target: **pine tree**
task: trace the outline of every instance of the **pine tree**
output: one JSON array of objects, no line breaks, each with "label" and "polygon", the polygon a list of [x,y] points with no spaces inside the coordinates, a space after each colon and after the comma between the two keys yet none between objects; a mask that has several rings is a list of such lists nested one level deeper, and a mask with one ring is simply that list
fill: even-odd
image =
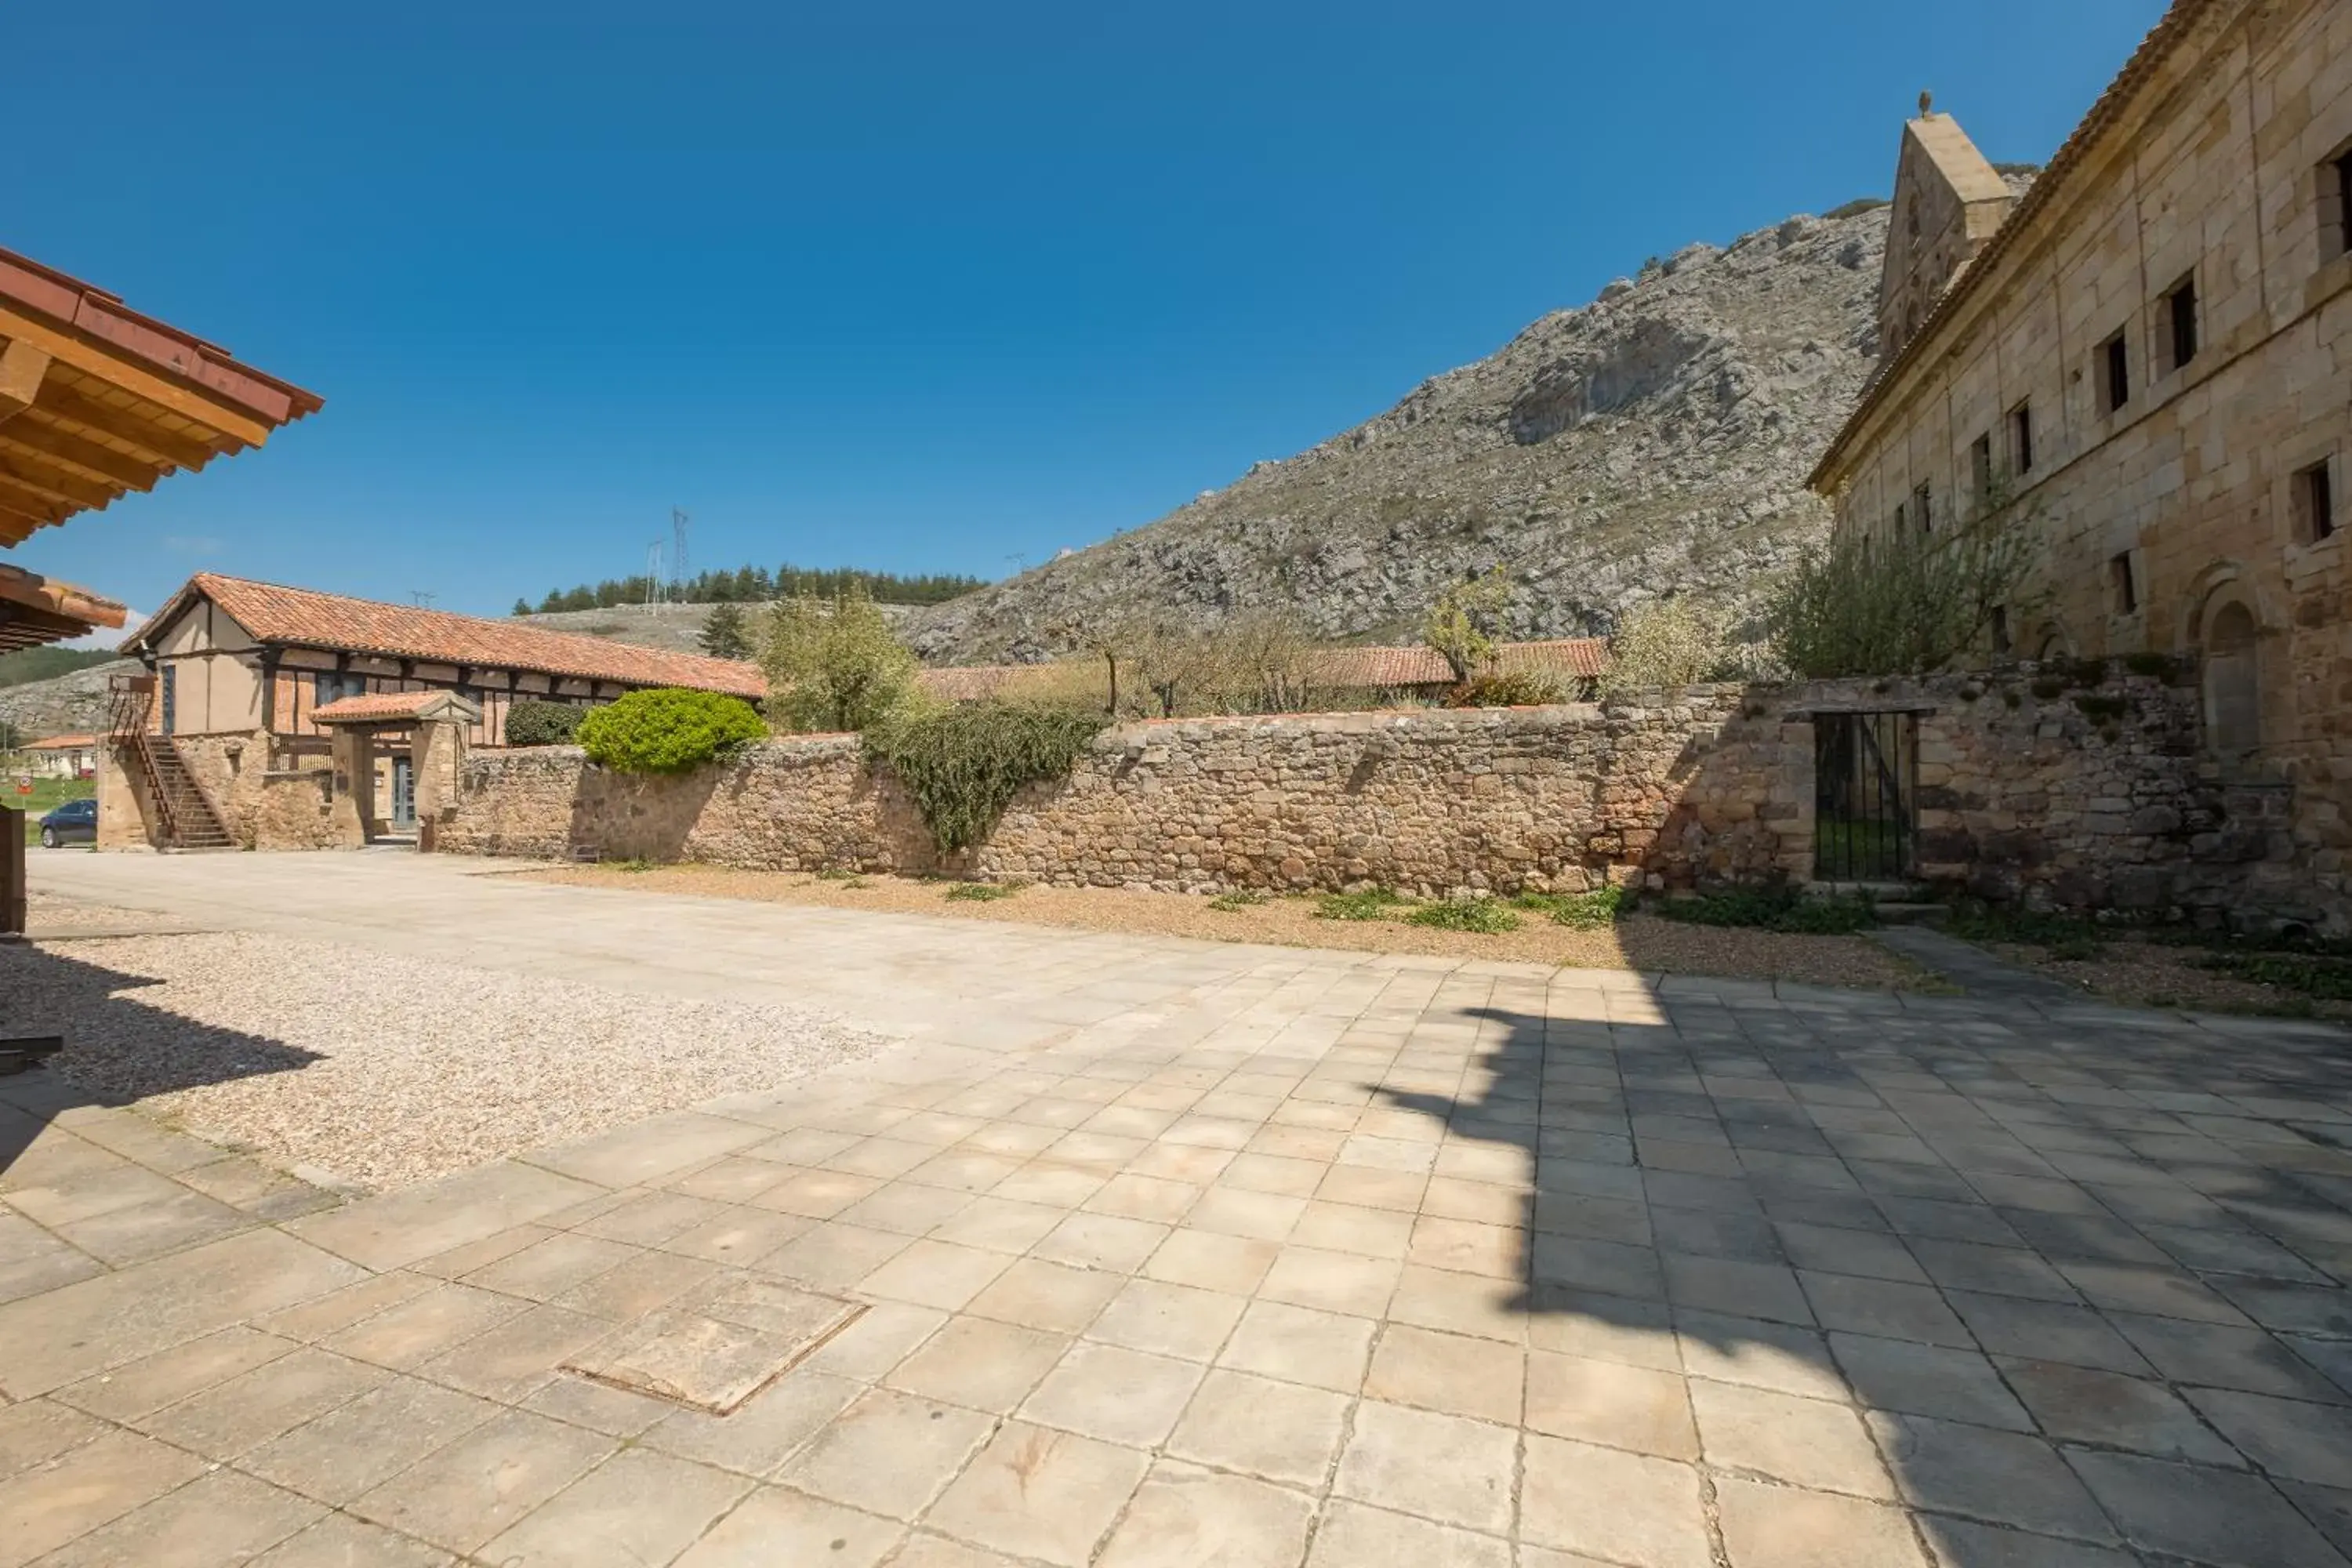
[{"label": "pine tree", "polygon": [[530,605],[527,599],[519,596],[514,605],[510,614],[518,616],[530,615],[531,611]]},{"label": "pine tree", "polygon": [[705,654],[714,658],[730,659],[747,659],[752,655],[753,647],[743,610],[734,602],[721,602],[710,611],[699,634],[699,644]]}]

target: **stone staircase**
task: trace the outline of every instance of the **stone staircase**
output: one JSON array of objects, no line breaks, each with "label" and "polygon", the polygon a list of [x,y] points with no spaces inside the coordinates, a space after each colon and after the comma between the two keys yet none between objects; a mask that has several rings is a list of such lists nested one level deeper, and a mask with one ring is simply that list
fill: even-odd
[{"label": "stone staircase", "polygon": [[1868,898],[1880,922],[1886,925],[1941,925],[1949,916],[1949,905],[1929,898],[1929,890],[1921,885],[1905,881],[1816,881],[1807,885],[1807,891],[1818,897],[1843,896]]},{"label": "stone staircase", "polygon": [[166,737],[142,735],[133,737],[130,749],[139,753],[151,794],[161,808],[163,848],[179,850],[231,849],[237,847],[215,807],[190,772],[175,743]]},{"label": "stone staircase", "polygon": [[153,676],[117,676],[110,679],[110,716],[108,740],[116,763],[136,773],[147,801],[156,812],[156,847],[168,851],[230,850],[238,847],[221,813],[189,769],[173,739],[152,732],[149,724],[156,686]]}]

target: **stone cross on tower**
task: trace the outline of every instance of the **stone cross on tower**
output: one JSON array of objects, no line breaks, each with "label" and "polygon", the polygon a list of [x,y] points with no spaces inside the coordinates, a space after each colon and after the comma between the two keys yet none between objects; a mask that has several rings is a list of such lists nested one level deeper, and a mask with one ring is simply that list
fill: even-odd
[{"label": "stone cross on tower", "polygon": [[1932,113],[1933,94],[1931,90],[1924,89],[1919,93],[1918,103],[1919,117],[1923,119],[1930,117]]}]

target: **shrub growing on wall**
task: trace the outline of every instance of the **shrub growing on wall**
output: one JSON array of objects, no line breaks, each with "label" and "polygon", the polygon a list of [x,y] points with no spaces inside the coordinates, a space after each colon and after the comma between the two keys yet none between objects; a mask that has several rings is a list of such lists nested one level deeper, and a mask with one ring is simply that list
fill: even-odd
[{"label": "shrub growing on wall", "polygon": [[588,714],[579,724],[577,738],[591,761],[620,773],[679,773],[713,760],[730,756],[768,733],[766,725],[749,703],[732,696],[678,689],[656,689],[633,692]]},{"label": "shrub growing on wall", "polygon": [[1780,584],[1765,607],[1770,642],[1778,659],[1799,677],[1818,678],[1926,674],[1948,666],[1969,652],[2004,611],[2014,625],[2030,606],[2023,592],[2031,562],[2026,549],[2033,526],[2012,526],[1996,511],[1943,535],[1909,532],[1877,540],[1860,529],[1843,531],[1803,560]]},{"label": "shrub growing on wall", "polygon": [[572,743],[587,710],[573,704],[520,700],[509,705],[504,726],[505,742],[510,746],[534,746]]},{"label": "shrub growing on wall", "polygon": [[865,731],[864,746],[869,765],[887,766],[904,784],[942,853],[952,853],[978,843],[992,831],[1020,789],[1030,783],[1066,776],[1107,721],[1099,714],[1039,706],[984,702],[898,718]]}]

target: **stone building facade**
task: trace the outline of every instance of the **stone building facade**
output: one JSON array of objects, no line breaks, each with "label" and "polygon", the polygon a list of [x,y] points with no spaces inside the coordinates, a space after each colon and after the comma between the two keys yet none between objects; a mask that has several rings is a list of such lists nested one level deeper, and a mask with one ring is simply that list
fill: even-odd
[{"label": "stone building facade", "polygon": [[1935,537],[1979,522],[2030,530],[2034,575],[1991,630],[1990,658],[2185,656],[2200,668],[2200,744],[2232,787],[2282,791],[2297,855],[2318,882],[2341,894],[2352,836],[2352,647],[2347,626],[2352,463],[2352,7],[2336,0],[2178,0],[2027,193],[2011,205],[1993,202],[1982,161],[1948,116],[1924,117],[1905,129],[1892,234],[1921,233],[1926,267],[1890,239],[1881,369],[1811,479],[1850,533]]}]

